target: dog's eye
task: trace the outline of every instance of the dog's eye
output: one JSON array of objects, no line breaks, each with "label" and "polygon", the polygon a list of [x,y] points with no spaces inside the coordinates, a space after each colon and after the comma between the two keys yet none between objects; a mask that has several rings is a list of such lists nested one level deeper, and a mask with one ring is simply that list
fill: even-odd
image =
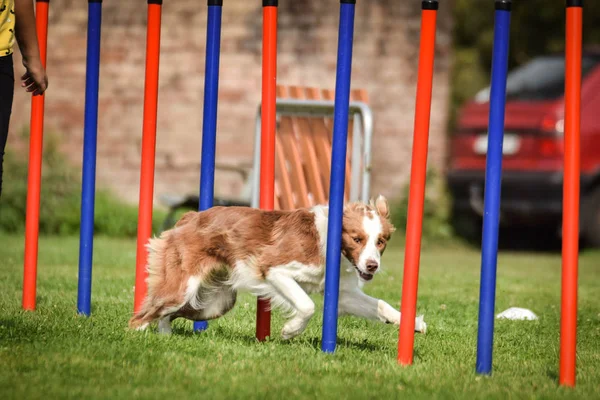
[{"label": "dog's eye", "polygon": [[362,238],[356,237],[352,240],[354,240],[354,242],[360,244],[362,240],[360,239]]},{"label": "dog's eye", "polygon": [[381,239],[379,239],[377,243],[377,246],[382,246],[386,243]]}]

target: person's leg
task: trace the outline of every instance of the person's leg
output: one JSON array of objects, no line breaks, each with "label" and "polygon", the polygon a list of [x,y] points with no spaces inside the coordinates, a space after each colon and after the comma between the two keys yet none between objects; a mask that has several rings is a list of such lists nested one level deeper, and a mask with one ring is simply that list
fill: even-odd
[{"label": "person's leg", "polygon": [[12,108],[14,89],[14,76],[12,55],[0,57],[0,197],[2,192],[3,159],[7,140],[9,123]]}]

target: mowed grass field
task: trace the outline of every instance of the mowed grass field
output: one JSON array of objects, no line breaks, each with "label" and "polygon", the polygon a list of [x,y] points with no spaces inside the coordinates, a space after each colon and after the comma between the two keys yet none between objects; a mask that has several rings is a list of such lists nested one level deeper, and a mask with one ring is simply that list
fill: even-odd
[{"label": "mowed grass field", "polygon": [[[194,335],[189,321],[177,320],[173,336],[159,336],[154,329],[133,333],[125,328],[132,311],[135,256],[135,240],[97,238],[95,243],[92,317],[86,318],[76,315],[78,238],[41,238],[39,251],[38,308],[34,313],[20,310],[22,279],[23,241],[21,236],[0,236],[0,399],[123,398],[306,399],[483,398],[600,398],[600,252],[587,252],[581,255],[576,389],[557,387],[560,308],[560,254],[501,253],[498,264],[497,313],[512,306],[530,308],[540,317],[538,321],[496,321],[493,376],[484,378],[475,374],[480,255],[477,250],[457,245],[424,247],[422,255],[418,313],[424,313],[428,328],[427,335],[416,334],[414,366],[404,368],[397,365],[397,327],[345,316],[339,320],[338,347],[334,355],[320,352],[322,317],[322,297],[314,295],[319,309],[304,335],[287,342],[279,339],[283,321],[277,312],[273,313],[272,338],[263,344],[254,340],[255,300],[251,295],[240,296],[234,310],[220,320],[210,322],[209,331]],[[390,247],[384,256],[384,269],[364,291],[398,306],[402,280],[403,250],[398,243]]]}]

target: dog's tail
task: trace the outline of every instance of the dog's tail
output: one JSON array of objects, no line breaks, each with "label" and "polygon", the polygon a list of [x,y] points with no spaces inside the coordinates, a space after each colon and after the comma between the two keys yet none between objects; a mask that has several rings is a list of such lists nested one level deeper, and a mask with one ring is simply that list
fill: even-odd
[{"label": "dog's tail", "polygon": [[141,330],[145,329],[148,325],[158,317],[159,317],[164,305],[161,303],[153,303],[146,301],[138,312],[133,315],[128,324],[130,329]]},{"label": "dog's tail", "polygon": [[167,231],[162,234],[159,238],[151,238],[146,246],[148,253],[148,260],[146,270],[148,275],[146,281],[147,289],[147,293],[141,308],[129,321],[129,327],[132,329],[144,329],[147,325],[160,316],[160,313],[164,307],[164,301],[155,297],[156,288],[164,279],[164,254],[165,252]]},{"label": "dog's tail", "polygon": [[164,264],[168,233],[168,232],[163,232],[159,238],[150,238],[146,247],[148,254],[147,264],[146,269],[148,276],[146,280],[148,291],[147,298],[152,296],[155,290],[154,289],[163,281],[165,273],[165,266]]}]

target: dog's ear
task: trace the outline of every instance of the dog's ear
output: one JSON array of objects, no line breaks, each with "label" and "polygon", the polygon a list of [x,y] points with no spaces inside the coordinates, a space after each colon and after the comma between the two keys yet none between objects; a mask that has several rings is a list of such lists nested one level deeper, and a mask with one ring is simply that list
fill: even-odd
[{"label": "dog's ear", "polygon": [[372,203],[378,214],[382,217],[388,219],[390,216],[390,212],[389,205],[387,200],[384,196],[380,194],[375,200],[374,203],[372,200]]}]

